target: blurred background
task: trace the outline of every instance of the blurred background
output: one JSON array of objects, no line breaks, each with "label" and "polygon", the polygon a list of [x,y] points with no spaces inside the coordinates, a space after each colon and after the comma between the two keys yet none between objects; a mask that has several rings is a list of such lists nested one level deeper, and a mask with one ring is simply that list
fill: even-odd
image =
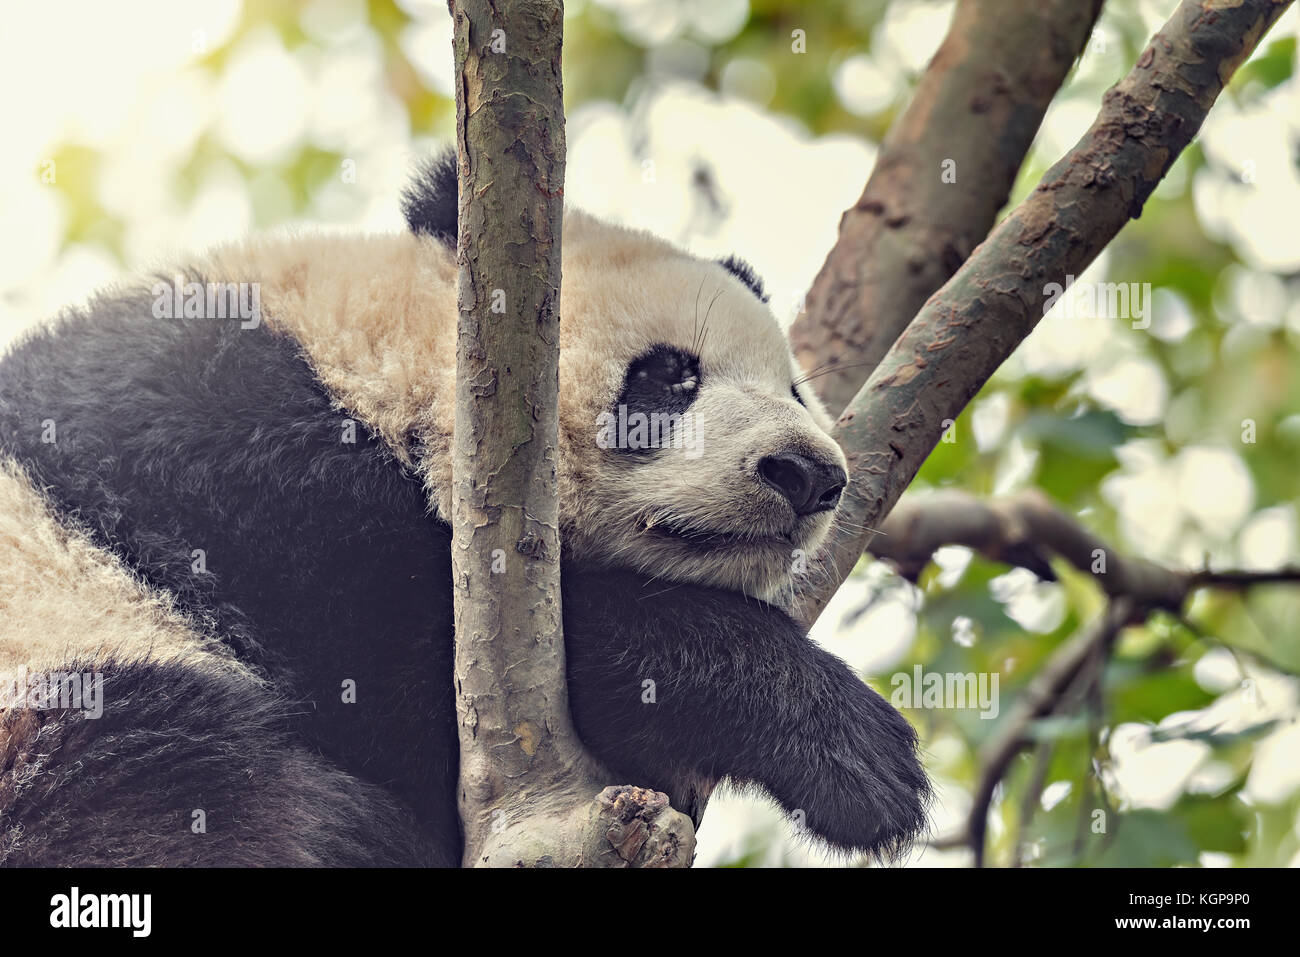
[{"label": "blurred background", "polygon": [[[397,196],[416,157],[453,137],[451,21],[443,0],[97,1],[10,5],[0,43],[0,345],[94,290],[257,229],[398,230]],[[1239,74],[1146,208],[1081,280],[1151,283],[1151,327],[1055,309],[963,414],[954,444],[940,444],[917,480],[918,488],[954,485],[990,496],[1036,485],[1126,552],[1178,566],[1270,568],[1299,560],[1296,508],[1300,501],[1300,94],[1295,77],[1297,14],[1293,7]],[[778,319],[788,323],[835,237],[839,214],[859,196],[880,142],[946,30],[953,4],[944,0],[566,0],[564,68],[568,118],[567,199],[597,214],[667,236],[704,255],[742,254],[765,278]],[[995,796],[989,837],[992,860],[1037,865],[1300,865],[1300,587],[1199,595],[1183,620],[1162,616],[1125,633],[1107,672],[1101,713],[1039,723],[1036,750],[1021,756]],[[1052,650],[1100,611],[1103,599],[1088,577],[1061,567],[1056,584],[947,548],[914,587],[880,564],[863,563],[814,633],[889,698],[892,675],[913,671],[998,673],[1001,715]],[[1092,122],[1104,91],[1125,73],[1177,0],[1110,0],[1090,43],[1047,116],[1011,199],[1015,203]],[[840,863],[801,839],[762,798],[725,792],[712,802],[700,832],[700,864],[742,866]],[[951,833],[969,809],[978,747],[999,725],[970,710],[910,710],[939,789],[934,836]],[[909,866],[966,866],[969,850],[918,845]],[[1091,813],[1106,810],[1106,834],[1092,834]],[[793,30],[805,31],[806,53],[792,50]]]}]

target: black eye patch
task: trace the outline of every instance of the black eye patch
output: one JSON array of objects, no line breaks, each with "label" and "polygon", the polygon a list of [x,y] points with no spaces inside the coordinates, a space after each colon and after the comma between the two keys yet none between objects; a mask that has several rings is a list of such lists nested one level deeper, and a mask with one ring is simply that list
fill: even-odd
[{"label": "black eye patch", "polygon": [[725,258],[716,261],[731,273],[750,289],[761,302],[767,303],[770,297],[765,290],[764,283],[750,264],[736,255],[732,254]]},{"label": "black eye patch", "polygon": [[[688,410],[698,395],[701,381],[699,359],[691,353],[675,347],[661,344],[654,346],[631,362],[628,367],[614,413],[616,417],[651,416],[680,416]],[[660,422],[660,434],[669,435],[675,424],[665,419]],[[636,451],[648,450],[640,446],[632,447],[627,450]]]}]

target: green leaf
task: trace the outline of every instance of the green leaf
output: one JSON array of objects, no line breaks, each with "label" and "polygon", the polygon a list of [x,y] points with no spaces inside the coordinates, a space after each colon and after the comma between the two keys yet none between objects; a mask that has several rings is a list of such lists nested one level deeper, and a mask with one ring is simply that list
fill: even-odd
[{"label": "green leaf", "polygon": [[1108,717],[1109,723],[1138,722],[1155,723],[1175,712],[1194,710],[1206,707],[1214,700],[1214,695],[1201,688],[1196,682],[1188,669],[1166,670],[1154,672],[1146,672],[1141,665],[1125,662],[1115,662],[1107,669],[1107,692],[1111,706]]}]

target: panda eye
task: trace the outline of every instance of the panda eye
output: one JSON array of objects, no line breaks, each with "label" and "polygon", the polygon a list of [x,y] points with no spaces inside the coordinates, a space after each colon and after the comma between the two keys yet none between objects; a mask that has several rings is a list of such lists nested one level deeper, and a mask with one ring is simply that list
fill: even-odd
[{"label": "panda eye", "polygon": [[792,385],[791,390],[792,398],[802,406],[807,406],[797,389],[797,386]]},{"label": "panda eye", "polygon": [[623,384],[613,413],[631,415],[639,412],[650,417],[657,414],[670,416],[684,414],[694,403],[700,391],[702,381],[699,358],[693,354],[678,348],[662,344],[654,346],[633,360],[626,369]]},{"label": "panda eye", "polygon": [[690,397],[699,387],[700,375],[698,358],[686,351],[666,346],[657,346],[632,362],[627,371],[625,387],[637,386],[642,391],[657,387],[670,394]]}]

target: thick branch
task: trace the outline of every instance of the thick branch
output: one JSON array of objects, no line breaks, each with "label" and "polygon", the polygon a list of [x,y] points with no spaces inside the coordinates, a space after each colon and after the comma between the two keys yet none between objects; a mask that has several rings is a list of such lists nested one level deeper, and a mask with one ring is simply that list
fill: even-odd
[{"label": "thick branch", "polygon": [[453,569],[456,645],[455,669],[461,757],[459,798],[467,865],[690,865],[693,834],[688,819],[668,808],[666,797],[637,789],[610,789],[587,757],[570,722],[562,637],[557,489],[560,250],[565,150],[561,74],[563,8],[559,0],[458,0],[453,4],[460,190],[456,420],[453,459]]},{"label": "thick branch", "polygon": [[1100,587],[1111,596],[1127,596],[1144,608],[1177,609],[1204,573],[1171,570],[1143,559],[1122,555],[1093,534],[1039,490],[1029,489],[1009,497],[985,501],[965,491],[948,489],[903,500],[890,514],[881,528],[883,534],[870,543],[869,553],[892,562],[904,576],[915,579],[937,549],[946,545],[965,545],[987,558],[1031,570],[1045,580],[1055,580],[1048,559],[1057,554],[1079,570],[1096,576]]},{"label": "thick branch", "polygon": [[[582,757],[568,720],[560,614],[558,512],[553,464],[558,440],[557,412],[561,205],[564,164],[563,115],[560,80],[561,8],[555,3],[503,4],[494,12],[490,3],[465,0],[454,4],[460,203],[456,422],[453,468],[453,576],[455,588],[456,675],[461,748],[460,807],[465,829],[465,864],[484,862],[493,822],[513,814],[523,794],[566,778]],[[492,50],[492,31],[499,30],[506,51]]]},{"label": "thick branch", "polygon": [[960,0],[947,36],[923,76],[908,107],[889,132],[860,200],[842,216],[838,239],[809,292],[806,309],[790,330],[797,356],[807,369],[831,363],[845,368],[813,380],[830,409],[841,411],[928,297],[947,280],[985,236],[1008,197],[1023,158],[1049,104],[1089,36],[1103,0]]},{"label": "thick branch", "polygon": [[1048,172],[1032,194],[1003,222],[913,320],[839,420],[835,431],[850,461],[851,482],[840,508],[841,522],[824,558],[830,567],[801,599],[804,620],[812,621],[857,562],[881,518],[887,514],[951,422],[1043,316],[1048,283],[1065,284],[1067,275],[1079,275],[1130,218],[1136,217],[1162,177],[1195,134],[1224,85],[1287,6],[1287,0],[1185,0],[1139,58],[1131,73],[1107,93],[1098,119],[1073,150]]}]

